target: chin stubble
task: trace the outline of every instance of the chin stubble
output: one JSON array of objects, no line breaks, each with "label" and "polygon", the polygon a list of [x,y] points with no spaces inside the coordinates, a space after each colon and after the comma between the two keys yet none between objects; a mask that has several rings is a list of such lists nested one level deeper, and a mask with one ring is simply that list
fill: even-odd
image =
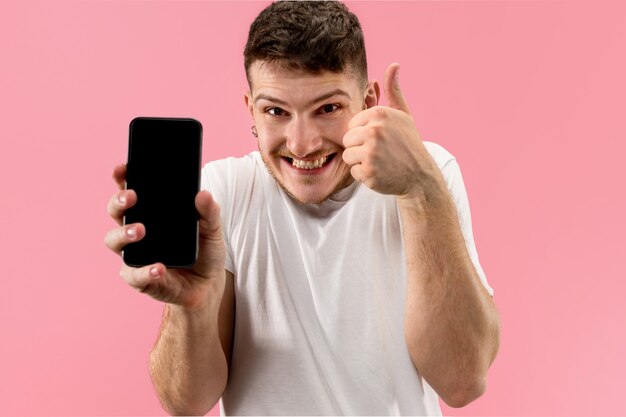
[{"label": "chin stubble", "polygon": [[[290,192],[286,186],[280,181],[270,167],[269,163],[266,159],[259,146],[259,152],[266,169],[275,181],[283,190],[286,193],[294,200],[298,203],[303,205],[308,204],[320,204],[322,203],[339,191],[351,184],[354,180],[349,171],[346,175],[345,175],[335,188],[329,195],[318,201],[315,201],[311,203],[307,203],[300,200]],[[305,178],[305,184],[310,185],[314,183],[313,177],[309,178]],[[340,158],[340,155],[335,156]]]}]

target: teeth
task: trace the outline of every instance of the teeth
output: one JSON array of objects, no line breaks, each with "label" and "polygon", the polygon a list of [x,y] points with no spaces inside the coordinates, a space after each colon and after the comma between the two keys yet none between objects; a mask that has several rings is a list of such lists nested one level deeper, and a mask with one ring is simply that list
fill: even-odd
[{"label": "teeth", "polygon": [[327,159],[327,157],[323,157],[319,159],[314,161],[306,161],[294,159],[292,161],[292,165],[297,168],[302,169],[314,169],[323,166]]}]

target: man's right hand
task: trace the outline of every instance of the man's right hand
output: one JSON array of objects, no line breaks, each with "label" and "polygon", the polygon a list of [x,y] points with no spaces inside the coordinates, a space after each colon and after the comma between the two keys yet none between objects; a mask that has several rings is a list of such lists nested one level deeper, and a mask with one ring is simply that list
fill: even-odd
[{"label": "man's right hand", "polygon": [[[190,310],[202,309],[209,303],[219,302],[224,291],[225,279],[225,249],[222,231],[219,207],[208,191],[201,191],[196,195],[195,204],[200,217],[199,222],[199,250],[198,259],[191,269],[167,269],[161,262],[139,268],[130,267],[123,263],[120,275],[130,286],[158,300],[183,307]],[[114,168],[113,177],[120,190],[109,200],[108,213],[120,227],[114,228],[107,233],[104,240],[106,246],[119,255],[126,244],[141,240],[146,234],[145,226],[140,223],[123,225],[124,211],[137,203],[137,194],[132,190],[125,190],[126,164],[121,164]],[[164,192],[164,199],[168,194]]]}]

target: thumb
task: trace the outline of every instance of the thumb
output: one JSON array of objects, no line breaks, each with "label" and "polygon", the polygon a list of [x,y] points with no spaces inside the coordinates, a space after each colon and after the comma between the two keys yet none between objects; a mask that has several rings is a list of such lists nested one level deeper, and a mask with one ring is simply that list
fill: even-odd
[{"label": "thumb", "polygon": [[220,210],[219,206],[208,191],[204,190],[196,194],[195,202],[196,208],[200,216],[199,220],[200,232],[201,237],[212,239],[222,239],[221,223]]},{"label": "thumb", "polygon": [[400,110],[406,113],[410,113],[408,106],[403,97],[400,87],[398,76],[400,67],[398,63],[392,63],[385,72],[384,84],[383,86],[389,105],[389,107]]},{"label": "thumb", "polygon": [[193,268],[198,274],[205,277],[218,276],[214,274],[223,274],[225,263],[225,244],[221,226],[220,207],[211,194],[206,190],[202,190],[196,196],[196,206],[199,216],[199,239],[198,258],[196,263]]}]

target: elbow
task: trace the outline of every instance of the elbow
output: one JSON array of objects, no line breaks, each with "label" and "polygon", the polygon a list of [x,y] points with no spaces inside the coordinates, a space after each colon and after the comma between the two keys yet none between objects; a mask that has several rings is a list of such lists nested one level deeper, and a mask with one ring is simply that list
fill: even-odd
[{"label": "elbow", "polygon": [[168,399],[159,399],[162,407],[169,415],[176,416],[204,416],[216,405],[219,398],[215,401],[190,402],[175,402]]},{"label": "elbow", "polygon": [[218,403],[225,388],[225,384],[221,386],[222,389],[213,391],[205,390],[193,393],[183,387],[170,385],[158,385],[153,382],[157,397],[163,409],[171,416],[204,416]]},{"label": "elbow", "polygon": [[227,377],[215,375],[213,379],[207,378],[199,383],[193,383],[191,377],[181,381],[181,377],[177,378],[173,375],[162,372],[158,372],[152,361],[150,368],[150,374],[157,398],[160,402],[161,406],[169,415],[176,416],[202,416],[207,414],[219,401],[226,387]]},{"label": "elbow", "polygon": [[486,377],[478,378],[470,384],[465,384],[460,388],[452,392],[446,393],[446,395],[440,398],[449,406],[453,408],[461,408],[466,406],[480,397],[485,393],[487,384],[486,381]]},{"label": "elbow", "polygon": [[163,407],[168,414],[172,416],[204,416],[209,412],[211,408],[206,409],[204,408],[197,408],[193,407],[187,408],[175,408]]}]

